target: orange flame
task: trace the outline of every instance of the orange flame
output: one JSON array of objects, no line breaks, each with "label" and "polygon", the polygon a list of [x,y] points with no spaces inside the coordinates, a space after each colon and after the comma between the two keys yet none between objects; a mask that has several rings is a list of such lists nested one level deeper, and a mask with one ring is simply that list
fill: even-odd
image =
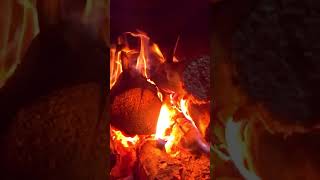
[{"label": "orange flame", "polygon": [[136,68],[138,70],[142,73],[144,77],[148,78],[147,71],[147,66],[149,58],[148,57],[148,45],[150,38],[143,33],[139,34],[136,34],[140,39],[141,46],[139,55],[137,59]]},{"label": "orange flame", "polygon": [[116,50],[115,48],[111,48],[110,51],[110,90],[113,87],[123,70],[122,69],[121,59],[120,58],[121,52],[116,52]]},{"label": "orange flame", "polygon": [[180,102],[180,107],[182,112],[187,119],[193,122],[193,121],[190,115],[189,116],[188,107],[188,101],[185,99],[181,99]]},{"label": "orange flame", "polygon": [[151,47],[151,49],[158,57],[161,63],[164,63],[165,61],[165,59],[158,45],[157,44],[153,44]]},{"label": "orange flame", "polygon": [[167,139],[168,139],[165,145],[165,148],[166,152],[172,156],[175,156],[179,154],[180,153],[178,149],[176,148],[180,142],[182,138],[183,134],[180,129],[179,126],[175,125],[172,128],[170,135]]},{"label": "orange flame", "polygon": [[[133,68],[143,75],[149,83],[155,85],[159,99],[163,102],[158,119],[155,136],[154,136],[156,140],[165,140],[165,151],[172,156],[179,154],[178,145],[182,139],[184,133],[178,123],[176,117],[177,114],[183,114],[190,123],[193,128],[197,128],[188,111],[189,99],[183,98],[175,98],[171,93],[168,100],[167,98],[165,102],[163,95],[155,82],[150,79],[148,72],[148,64],[149,66],[154,57],[160,63],[164,63],[165,59],[158,45],[150,42],[150,38],[145,33],[141,32],[134,33],[130,32],[126,32],[122,36],[118,38],[118,48],[121,47],[121,49],[117,49],[115,45],[111,47],[110,55],[111,59],[110,64],[110,88],[112,88],[120,75],[126,68]],[[139,141],[139,136],[134,137],[134,139],[126,137],[119,131],[114,131],[113,136],[116,140],[121,142],[124,147],[130,147]],[[129,46],[128,35],[138,39],[140,43],[140,48],[133,48]],[[174,62],[179,61],[174,56]]]},{"label": "orange flame", "polygon": [[[166,141],[165,148],[166,152],[172,156],[176,156],[179,152],[174,150],[175,146],[180,142],[181,137],[181,133],[179,128],[173,124],[175,124],[173,117],[176,113],[175,109],[170,109],[167,104],[163,104],[161,108],[159,116],[157,126],[156,133],[155,135],[156,139],[161,139]],[[168,130],[172,130],[169,133]]]},{"label": "orange flame", "polygon": [[158,139],[166,139],[166,131],[172,124],[171,119],[172,117],[172,113],[166,104],[163,104],[161,108],[160,113],[158,119],[156,132],[155,137]]},{"label": "orange flame", "polygon": [[180,101],[180,108],[176,108],[174,104],[176,103],[174,99],[173,100],[174,97],[171,93],[170,98],[170,100],[171,106],[168,106],[168,105],[164,103],[161,108],[158,120],[157,126],[156,135],[155,134],[156,139],[161,139],[166,141],[165,148],[166,152],[172,156],[176,156],[179,152],[176,148],[179,144],[184,134],[184,132],[182,132],[180,125],[179,127],[179,122],[176,122],[175,117],[176,113],[183,113],[183,114],[186,119],[187,122],[188,120],[193,129],[194,128],[198,129],[197,128],[194,122],[188,113],[188,107],[187,100],[182,98]]},{"label": "orange flame", "polygon": [[112,133],[111,135],[112,139],[117,141],[121,142],[122,145],[127,148],[130,146],[134,145],[140,140],[139,136],[129,137],[124,136],[121,131],[116,130],[112,128],[111,129]]},{"label": "orange flame", "polygon": [[[127,32],[123,34],[123,35],[118,41],[119,45],[124,45],[123,49],[117,50],[116,46],[112,46],[110,52],[110,88],[112,88],[123,70],[123,65],[125,64],[129,66],[133,64],[134,68],[142,74],[150,83],[156,85],[153,81],[149,79],[148,70],[148,64],[150,64],[150,58],[151,54],[155,56],[157,60],[161,63],[165,62],[165,59],[158,45],[150,42],[150,38],[148,37],[146,33],[140,31],[137,33]],[[140,43],[140,49],[133,49],[129,47],[129,43],[127,40],[128,35],[139,39]],[[122,57],[127,57],[127,61]],[[158,94],[159,97],[163,95]]]}]

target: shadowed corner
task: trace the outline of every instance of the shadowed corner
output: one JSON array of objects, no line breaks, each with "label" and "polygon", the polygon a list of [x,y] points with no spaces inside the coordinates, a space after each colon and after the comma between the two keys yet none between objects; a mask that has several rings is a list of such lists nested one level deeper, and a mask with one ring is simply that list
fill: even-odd
[{"label": "shadowed corner", "polygon": [[[104,179],[108,177],[108,151],[109,147],[108,134],[109,121],[106,107],[108,103],[109,62],[109,12],[108,1],[78,1],[68,5],[57,0],[43,1],[29,0],[31,1],[2,1],[4,10],[0,23],[6,23],[1,28],[1,46],[0,71],[5,72],[7,81],[0,90],[1,142],[1,171],[4,179],[12,179],[29,177],[35,179]],[[67,9],[77,13],[72,15],[64,14]]]}]

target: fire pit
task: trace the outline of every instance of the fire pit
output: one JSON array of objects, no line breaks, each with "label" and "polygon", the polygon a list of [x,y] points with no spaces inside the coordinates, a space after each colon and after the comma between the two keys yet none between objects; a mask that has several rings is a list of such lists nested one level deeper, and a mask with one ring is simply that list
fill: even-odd
[{"label": "fire pit", "polygon": [[209,68],[210,59],[206,56],[180,62],[174,55],[171,60],[164,57],[158,45],[152,42],[150,37],[145,33],[140,31],[135,33],[127,32],[119,37],[117,43],[112,46],[110,57],[110,93],[111,111],[110,145],[112,161],[111,178],[116,179],[134,178],[143,179],[210,179],[210,161],[209,157],[210,147],[206,139],[206,134],[210,120],[209,77],[210,73]]},{"label": "fire pit", "polygon": [[195,0],[181,1],[135,1],[122,0],[111,2],[111,21],[110,80],[110,154],[111,164],[110,175],[112,179],[210,179],[210,140],[209,136],[210,112],[210,66],[208,34],[208,15],[209,11],[207,2],[200,2]]}]

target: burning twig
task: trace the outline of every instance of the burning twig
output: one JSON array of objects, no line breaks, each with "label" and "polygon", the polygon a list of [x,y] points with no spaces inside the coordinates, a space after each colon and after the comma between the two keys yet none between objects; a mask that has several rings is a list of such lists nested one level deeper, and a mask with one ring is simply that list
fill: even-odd
[{"label": "burning twig", "polygon": [[180,34],[179,36],[178,34],[177,39],[174,46],[170,51],[169,49],[168,58],[166,59],[166,63],[171,64],[175,62],[179,62],[178,61],[175,56],[175,55],[178,45],[180,38]]}]

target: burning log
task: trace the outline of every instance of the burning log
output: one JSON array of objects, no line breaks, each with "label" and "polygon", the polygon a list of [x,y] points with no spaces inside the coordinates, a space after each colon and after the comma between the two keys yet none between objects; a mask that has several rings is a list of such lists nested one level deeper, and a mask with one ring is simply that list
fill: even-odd
[{"label": "burning log", "polygon": [[138,152],[138,159],[137,178],[142,179],[210,179],[210,166],[209,168],[210,161],[207,156],[197,156],[192,154],[188,152],[181,151],[180,155],[173,157],[168,154],[158,145],[156,141],[148,141],[142,144]]},{"label": "burning log", "polygon": [[[183,70],[192,71],[195,67],[197,63],[181,63],[165,62],[159,47],[155,44],[150,45],[149,37],[142,32],[134,33],[127,32],[119,40],[120,45],[113,47],[111,53],[111,73],[110,77],[111,97],[111,111],[112,127],[110,132],[112,137],[111,148],[117,156],[117,161],[111,171],[111,175],[116,178],[133,178],[133,174],[129,172],[136,166],[137,166],[134,178],[141,179],[209,179],[210,173],[209,159],[210,147],[204,140],[198,129],[188,114],[188,101],[193,98],[186,97],[191,93],[182,88],[183,82]],[[130,48],[128,41],[127,36],[132,36],[140,40],[140,50]],[[142,138],[141,134],[149,135],[154,134],[151,138]],[[199,110],[194,113],[196,117],[201,117]],[[129,137],[124,135],[134,135],[139,134],[134,137]],[[193,99],[200,99],[204,97],[198,96]],[[185,163],[189,161],[196,162],[192,164]],[[201,102],[209,103],[206,100],[202,99]],[[187,72],[195,75],[198,72]],[[199,82],[204,77],[198,77]],[[158,69],[154,70],[155,65]],[[165,146],[161,148],[157,146]]]},{"label": "burning log", "polygon": [[192,119],[193,119],[203,135],[206,133],[210,120],[210,58],[205,56],[205,57],[196,58],[193,60],[177,62],[172,62],[168,61],[159,66],[156,72],[152,77],[158,86],[166,91],[173,92],[181,96],[186,96],[189,98],[187,104],[189,113]]},{"label": "burning log", "polygon": [[100,89],[99,84],[93,83],[89,83],[58,90],[49,94],[20,109],[15,117],[4,139],[4,144],[1,144],[1,164],[0,164],[2,175],[9,179],[20,179],[24,177],[28,177],[34,179],[46,179],[49,177],[53,179],[107,179],[107,163],[108,159],[106,153],[108,143],[106,135],[108,125],[106,119],[100,113]]},{"label": "burning log", "polygon": [[172,62],[168,61],[159,66],[157,73],[154,74],[152,78],[160,88],[169,90],[176,93],[181,94],[191,94],[196,100],[201,101],[210,101],[210,57],[206,56],[202,57],[196,58],[188,60],[177,62]]},{"label": "burning log", "polygon": [[134,71],[130,72],[125,70],[120,76],[116,84],[111,90],[110,94],[111,102],[111,125],[128,135],[143,134],[151,134],[155,133],[158,118],[161,106],[161,102],[157,94],[157,90],[154,85],[150,84],[143,76]]}]

